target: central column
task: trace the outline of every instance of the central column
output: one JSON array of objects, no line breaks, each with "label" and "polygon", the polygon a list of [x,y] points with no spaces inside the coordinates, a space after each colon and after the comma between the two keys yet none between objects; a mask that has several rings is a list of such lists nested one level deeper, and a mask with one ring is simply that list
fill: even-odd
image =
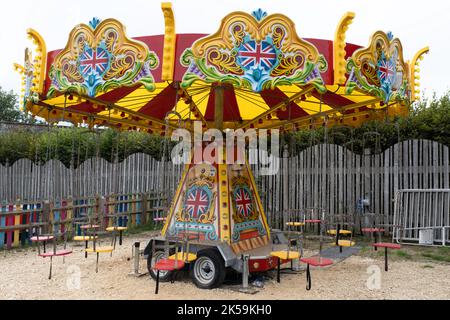
[{"label": "central column", "polygon": [[214,90],[215,96],[215,128],[221,131],[222,133],[223,129],[223,120],[224,100],[224,87],[220,85],[217,85]]}]

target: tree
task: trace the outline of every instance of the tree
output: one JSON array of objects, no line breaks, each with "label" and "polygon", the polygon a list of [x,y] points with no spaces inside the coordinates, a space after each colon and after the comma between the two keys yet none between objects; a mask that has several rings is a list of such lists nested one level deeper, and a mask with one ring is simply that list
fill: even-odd
[{"label": "tree", "polygon": [[34,118],[23,112],[19,108],[18,98],[16,94],[12,91],[8,92],[4,91],[0,86],[0,121],[7,122],[35,123],[38,122]]}]

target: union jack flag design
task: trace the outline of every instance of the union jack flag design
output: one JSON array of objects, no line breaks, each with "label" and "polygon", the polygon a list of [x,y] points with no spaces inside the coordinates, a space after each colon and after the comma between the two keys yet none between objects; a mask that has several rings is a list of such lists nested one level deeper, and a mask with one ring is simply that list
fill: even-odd
[{"label": "union jack flag design", "polygon": [[87,47],[83,53],[80,58],[80,66],[81,72],[84,76],[94,73],[101,75],[107,70],[109,63],[109,57],[107,52],[105,49],[98,47],[95,50],[91,48]]},{"label": "union jack flag design", "polygon": [[269,43],[265,41],[258,43],[253,40],[247,42],[243,44],[238,53],[238,60],[242,67],[246,69],[252,68],[256,66],[261,66],[264,70],[269,70],[276,64],[277,60],[277,55],[275,50],[273,46]]},{"label": "union jack flag design", "polygon": [[245,217],[247,217],[251,215],[252,211],[252,198],[250,192],[245,188],[238,188],[235,193],[235,200],[237,209],[239,214]]},{"label": "union jack flag design", "polygon": [[185,209],[190,216],[195,219],[204,214],[208,212],[210,205],[210,198],[207,192],[202,188],[197,188],[189,191],[185,203]]},{"label": "union jack flag design", "polygon": [[378,73],[380,81],[385,82],[393,82],[393,79],[396,71],[396,67],[394,59],[382,59],[379,64]]}]

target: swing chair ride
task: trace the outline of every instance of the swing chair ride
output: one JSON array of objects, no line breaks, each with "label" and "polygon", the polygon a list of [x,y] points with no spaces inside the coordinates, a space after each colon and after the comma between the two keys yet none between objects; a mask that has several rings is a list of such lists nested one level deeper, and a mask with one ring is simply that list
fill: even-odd
[{"label": "swing chair ride", "polygon": [[[63,119],[76,125],[83,124],[90,128],[110,127],[120,131],[136,130],[168,137],[181,127],[193,132],[195,122],[200,122],[203,133],[210,129],[227,130],[278,129],[285,133],[322,126],[328,127],[340,126],[357,127],[366,121],[406,115],[418,92],[418,64],[429,48],[421,49],[410,63],[404,61],[402,43],[390,33],[379,31],[373,34],[367,47],[346,43],[346,31],[356,15],[347,12],[337,26],[334,41],[300,38],[292,20],[283,14],[269,14],[260,9],[251,13],[233,12],[224,17],[217,32],[213,34],[176,34],[174,14],[170,3],[162,3],[166,34],[130,38],[126,35],[124,25],[115,19],[100,20],[95,18],[88,24],[79,24],[71,31],[65,49],[47,52],[44,40],[35,30],[29,29],[28,34],[36,46],[36,51],[26,50],[25,65],[15,67],[23,76],[23,102],[25,111],[54,123]],[[301,250],[294,248],[282,232],[269,227],[253,175],[249,164],[210,164],[202,162],[187,164],[165,220],[161,235],[150,240],[145,252],[150,273],[157,282],[172,280],[176,271],[189,266],[194,283],[201,288],[219,287],[224,280],[226,267],[243,272],[242,255],[249,255],[249,272],[272,270],[287,262],[300,259],[309,266],[327,266],[331,262],[318,256],[307,258],[301,256]],[[289,228],[303,228],[306,224],[326,227],[320,211],[299,221],[290,221]],[[353,240],[343,240],[339,237],[348,230],[341,229],[342,222],[328,232],[336,236],[336,244],[353,244]],[[96,230],[79,241],[96,241]],[[100,253],[93,245],[90,252]],[[199,153],[208,148],[204,143]],[[111,232],[120,231],[112,227]]]}]

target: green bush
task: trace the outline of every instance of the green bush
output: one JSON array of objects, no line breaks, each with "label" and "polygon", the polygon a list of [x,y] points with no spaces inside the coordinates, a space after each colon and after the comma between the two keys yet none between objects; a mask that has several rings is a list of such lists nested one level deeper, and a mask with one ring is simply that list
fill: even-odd
[{"label": "green bush", "polygon": [[[157,159],[161,159],[165,139],[158,135],[152,135],[141,132],[124,132],[120,133],[111,129],[95,131],[79,128],[66,128],[62,129],[50,128],[48,130],[38,131],[23,129],[0,133],[0,163],[9,165],[22,158],[27,158],[40,164],[50,159],[59,159],[68,167],[72,165],[76,167],[88,158],[97,155],[109,161],[122,160],[132,154],[141,152],[149,155]],[[291,134],[281,135],[282,143],[288,145],[291,155],[317,143],[329,142],[344,146],[357,153],[362,153],[364,149],[369,149],[373,152],[380,152],[400,141],[411,139],[428,139],[450,146],[450,91],[438,99],[435,95],[429,102],[425,99],[413,106],[408,117],[391,119],[387,121],[369,121],[358,128],[340,127],[327,128],[322,127],[314,130],[301,130]],[[175,143],[167,142],[170,149]],[[376,131],[379,135],[369,134]]]}]

